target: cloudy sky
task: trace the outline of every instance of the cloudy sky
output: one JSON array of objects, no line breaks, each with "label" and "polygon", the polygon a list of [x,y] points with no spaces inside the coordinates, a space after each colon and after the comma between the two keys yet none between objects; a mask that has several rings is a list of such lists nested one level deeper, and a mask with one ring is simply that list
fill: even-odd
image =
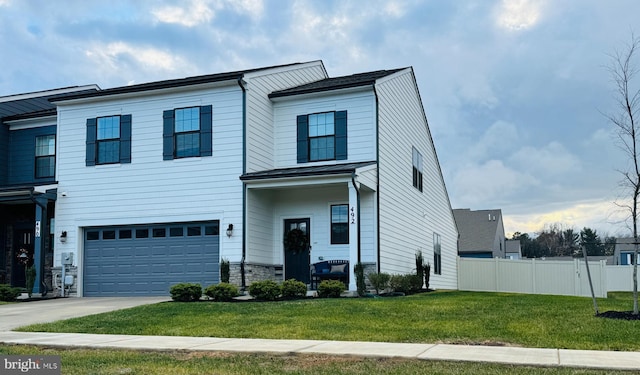
[{"label": "cloudy sky", "polygon": [[331,77],[375,70],[413,66],[453,208],[502,209],[507,232],[537,232],[547,223],[559,223],[579,229],[587,226],[608,234],[625,234],[628,230],[614,201],[624,196],[618,185],[621,175],[617,170],[626,168],[625,157],[616,146],[614,130],[602,114],[614,111],[613,88],[609,73],[610,55],[630,42],[632,31],[640,35],[640,1],[634,0],[367,0],[196,0],[174,1],[69,0],[65,1],[0,0],[0,96],[91,83],[107,88],[174,78],[322,59]]}]

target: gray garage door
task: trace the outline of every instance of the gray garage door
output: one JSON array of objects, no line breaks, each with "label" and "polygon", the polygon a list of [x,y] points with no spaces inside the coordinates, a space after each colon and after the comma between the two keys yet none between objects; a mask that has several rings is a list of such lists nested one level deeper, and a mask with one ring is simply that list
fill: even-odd
[{"label": "gray garage door", "polygon": [[182,282],[198,282],[204,287],[219,282],[219,221],[212,222],[182,223],[94,228],[85,228],[84,255],[84,296],[134,296],[169,295],[170,286]]}]

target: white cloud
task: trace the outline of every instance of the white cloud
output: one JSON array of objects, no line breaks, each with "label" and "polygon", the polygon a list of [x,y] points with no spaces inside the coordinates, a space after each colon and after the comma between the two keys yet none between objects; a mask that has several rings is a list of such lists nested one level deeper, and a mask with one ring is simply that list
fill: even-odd
[{"label": "white cloud", "polygon": [[469,150],[468,157],[473,160],[481,161],[489,157],[497,157],[503,155],[506,151],[517,147],[517,142],[519,138],[518,130],[514,124],[500,120],[492,124],[479,139]]},{"label": "white cloud", "polygon": [[565,203],[558,207],[557,205],[533,208],[527,213],[517,213],[503,212],[505,232],[511,234],[517,232],[533,234],[540,231],[546,225],[553,223],[559,223],[580,230],[585,227],[597,230],[599,234],[620,235],[628,234],[628,229],[624,220],[627,215],[610,201],[605,199]]},{"label": "white cloud", "polygon": [[511,30],[519,30],[528,29],[534,26],[539,22],[542,15],[542,9],[545,2],[541,0],[503,0],[497,10],[497,25],[503,28]]},{"label": "white cloud", "polygon": [[7,6],[11,5],[11,0],[0,0],[0,6]]},{"label": "white cloud", "polygon": [[483,164],[470,164],[458,170],[450,187],[455,191],[455,196],[461,198],[460,201],[453,202],[455,207],[473,207],[490,208],[496,204],[504,204],[504,202],[514,199],[518,193],[528,187],[538,185],[537,179],[532,176],[507,167],[499,160],[491,160]]},{"label": "white cloud", "polygon": [[239,13],[245,13],[249,15],[252,19],[257,19],[262,17],[264,13],[264,4],[263,0],[227,0],[228,4]]},{"label": "white cloud", "polygon": [[508,159],[512,162],[517,165],[519,169],[527,170],[532,174],[537,176],[554,177],[565,174],[571,175],[581,171],[582,168],[580,160],[566,149],[563,145],[555,141],[553,141],[541,148],[537,148],[529,146],[524,147],[519,150]]},{"label": "white cloud", "polygon": [[165,6],[151,11],[151,12],[159,22],[178,24],[188,27],[193,27],[203,23],[208,23],[215,15],[213,10],[209,6],[205,0],[191,0],[185,7],[175,6]]},{"label": "white cloud", "polygon": [[152,48],[147,48],[136,46],[123,42],[113,42],[105,45],[97,44],[92,48],[85,51],[86,56],[110,70],[117,70],[122,66],[127,59],[132,60],[146,69],[169,71],[175,71],[182,68],[187,64],[179,57],[167,52]]}]

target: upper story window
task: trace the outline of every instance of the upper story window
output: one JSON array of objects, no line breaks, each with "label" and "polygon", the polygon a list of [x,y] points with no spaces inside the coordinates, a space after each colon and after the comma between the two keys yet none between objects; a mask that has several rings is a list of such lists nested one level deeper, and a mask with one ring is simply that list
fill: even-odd
[{"label": "upper story window", "polygon": [[337,160],[347,160],[347,111],[337,111],[297,116],[297,159],[298,163],[303,163],[316,161]]},{"label": "upper story window", "polygon": [[106,164],[123,163],[131,163],[131,127],[132,119],[131,115],[114,115],[87,119],[86,162],[87,166]]},{"label": "upper story window", "polygon": [[110,116],[108,117],[101,117],[97,119],[97,140],[96,144],[97,148],[97,164],[103,164],[118,163],[120,159],[120,116]]},{"label": "upper story window", "polygon": [[414,148],[412,149],[413,169],[413,186],[421,192],[423,191],[423,167],[422,156],[418,150]]},{"label": "upper story window", "polygon": [[344,204],[339,205],[331,205],[331,244],[349,244],[349,234],[348,219],[349,221],[348,205]]},{"label": "upper story window", "polygon": [[164,111],[163,116],[164,125],[163,130],[164,143],[163,146],[163,156],[165,160],[180,158],[204,156],[212,156],[212,105],[206,106],[190,107]]},{"label": "upper story window", "polygon": [[441,244],[441,238],[439,234],[435,233],[433,235],[433,242],[434,264],[434,274],[440,275],[442,272],[442,267]]},{"label": "upper story window", "polygon": [[37,178],[54,177],[55,173],[55,135],[36,136],[35,161],[35,177]]}]

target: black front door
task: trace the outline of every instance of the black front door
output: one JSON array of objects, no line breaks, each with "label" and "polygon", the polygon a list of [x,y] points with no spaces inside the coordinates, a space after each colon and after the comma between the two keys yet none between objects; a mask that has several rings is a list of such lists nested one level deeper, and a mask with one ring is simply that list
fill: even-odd
[{"label": "black front door", "polygon": [[[12,260],[11,284],[15,287],[26,287],[25,267],[33,265],[33,239],[34,233],[33,229],[16,229],[14,232],[14,236],[12,257],[11,262]],[[19,258],[20,250],[22,249],[26,250],[28,255],[27,259],[23,260]]]},{"label": "black front door", "polygon": [[284,222],[284,239],[285,279],[295,279],[306,284],[310,283],[310,218],[302,218],[300,219],[286,219]]}]

